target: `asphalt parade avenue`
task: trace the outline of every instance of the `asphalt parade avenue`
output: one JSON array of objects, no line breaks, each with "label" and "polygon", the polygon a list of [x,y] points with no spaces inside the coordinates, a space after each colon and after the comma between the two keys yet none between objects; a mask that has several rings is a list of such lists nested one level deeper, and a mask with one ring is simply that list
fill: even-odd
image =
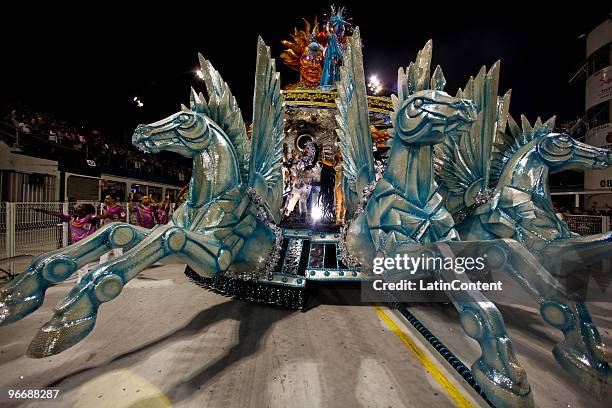
[{"label": "asphalt parade avenue", "polygon": [[[46,387],[60,389],[61,401],[30,401],[2,406],[87,407],[375,407],[451,406],[474,407],[487,406],[478,396],[397,312],[386,307],[360,304],[358,288],[330,286],[317,289],[310,294],[305,311],[294,311],[230,299],[197,287],[183,275],[183,265],[165,265],[148,270],[127,285],[117,299],[101,306],[96,327],[86,339],[61,354],[40,360],[27,359],[25,351],[36,331],[51,315],[51,307],[74,285],[74,280],[49,288],[44,306],[22,321],[0,329],[0,389]],[[556,365],[550,352],[555,334],[540,320],[536,309],[501,307],[519,358],[525,364],[538,407],[605,407],[580,388]],[[450,305],[438,304],[433,307],[414,307],[414,312],[432,331],[467,363],[476,355],[477,345],[463,334],[456,320],[456,313]],[[536,340],[513,323],[527,319],[531,331],[546,335]],[[595,316],[603,334],[608,340],[612,320]]]}]

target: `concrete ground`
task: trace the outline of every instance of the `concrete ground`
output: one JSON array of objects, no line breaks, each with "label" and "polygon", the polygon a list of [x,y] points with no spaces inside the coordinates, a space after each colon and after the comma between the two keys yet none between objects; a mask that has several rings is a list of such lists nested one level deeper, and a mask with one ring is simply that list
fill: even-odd
[{"label": "concrete ground", "polygon": [[80,343],[58,355],[40,360],[28,359],[24,354],[37,329],[51,316],[51,307],[67,292],[74,282],[68,282],[49,288],[44,306],[22,321],[0,329],[0,404],[7,401],[5,394],[8,388],[52,387],[60,390],[61,401],[44,403],[33,401],[3,405],[81,407],[275,407],[469,407],[484,406],[482,401],[434,351],[392,310],[359,304],[359,292],[357,288],[327,287],[312,292],[305,311],[293,311],[229,299],[197,287],[183,276],[183,265],[168,265],[148,270],[125,287],[120,297],[101,306],[97,324],[93,332]]},{"label": "concrete ground", "polygon": [[[518,359],[525,369],[533,392],[536,406],[544,408],[575,407],[595,408],[612,406],[612,394],[599,398],[579,386],[575,380],[558,365],[552,354],[552,350],[556,343],[563,339],[562,333],[546,324],[540,316],[538,305],[534,302],[526,304],[522,296],[520,301],[511,298],[509,290],[508,303],[497,305],[504,319]],[[452,305],[439,303],[409,305],[410,311],[442,341],[453,353],[469,366],[481,354],[478,344],[465,336],[458,322],[458,314]],[[594,302],[588,304],[589,310],[606,346],[610,349],[612,342],[612,303]]]}]

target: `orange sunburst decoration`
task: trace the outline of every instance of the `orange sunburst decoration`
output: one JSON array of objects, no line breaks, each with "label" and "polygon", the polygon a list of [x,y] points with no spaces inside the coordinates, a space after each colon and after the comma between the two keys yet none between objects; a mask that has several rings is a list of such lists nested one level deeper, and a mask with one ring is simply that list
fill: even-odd
[{"label": "orange sunburst decoration", "polygon": [[[286,48],[280,56],[284,63],[292,69],[299,71],[300,69],[300,59],[310,42],[312,26],[307,19],[302,18],[304,25],[304,29],[300,30],[294,27],[294,33],[290,35],[291,40],[282,40],[281,42]],[[314,18],[314,26],[316,27],[318,23],[317,21],[317,17]]]},{"label": "orange sunburst decoration", "polygon": [[318,31],[318,20],[316,16],[313,24],[303,18],[304,28],[299,30],[294,27],[294,33],[290,35],[290,39],[281,41],[282,45],[286,47],[280,57],[287,66],[300,73],[300,81],[287,87],[288,89],[297,88],[315,88],[319,86],[322,72],[323,45],[327,37],[325,31]]}]

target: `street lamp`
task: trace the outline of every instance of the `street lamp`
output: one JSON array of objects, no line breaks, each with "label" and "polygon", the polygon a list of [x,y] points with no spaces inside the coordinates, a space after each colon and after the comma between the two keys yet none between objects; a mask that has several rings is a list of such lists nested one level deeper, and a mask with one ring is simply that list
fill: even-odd
[{"label": "street lamp", "polygon": [[136,105],[137,107],[142,108],[144,106],[142,101],[138,98],[140,97],[135,96],[133,99],[133,101]]}]

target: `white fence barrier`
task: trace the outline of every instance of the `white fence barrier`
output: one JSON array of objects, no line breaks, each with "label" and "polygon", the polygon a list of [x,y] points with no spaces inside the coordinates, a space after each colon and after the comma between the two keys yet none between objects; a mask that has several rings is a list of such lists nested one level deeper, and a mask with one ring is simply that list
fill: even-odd
[{"label": "white fence barrier", "polygon": [[[68,224],[60,221],[57,217],[34,211],[34,209],[41,209],[54,212],[69,213],[70,209],[68,203],[54,202],[47,203],[41,202],[22,202],[18,203],[0,202],[0,279],[24,271],[35,257],[43,253],[67,246],[69,242],[69,233]],[[134,212],[129,212],[127,203],[121,203],[127,211],[128,216],[127,223],[136,224],[136,217]],[[102,212],[103,204],[92,202],[98,214]]]},{"label": "white fence barrier", "polygon": [[[63,223],[56,217],[34,211],[36,209],[67,213],[70,211],[68,203],[55,202],[47,203],[36,202],[28,203],[18,203],[0,202],[0,279],[9,274],[16,274],[26,269],[34,257],[46,252],[66,246],[69,242],[69,233],[67,223]],[[611,217],[587,215],[564,215],[563,217],[572,231],[582,235],[591,235],[610,231],[612,226]],[[135,212],[128,212],[128,223],[136,224]],[[100,214],[103,204],[90,202]],[[127,210],[129,204],[121,203]]]},{"label": "white fence barrier", "polygon": [[571,231],[579,234],[580,235],[592,235],[607,232],[612,230],[610,220],[612,217],[605,216],[585,215],[563,215],[563,219],[568,225]]}]

